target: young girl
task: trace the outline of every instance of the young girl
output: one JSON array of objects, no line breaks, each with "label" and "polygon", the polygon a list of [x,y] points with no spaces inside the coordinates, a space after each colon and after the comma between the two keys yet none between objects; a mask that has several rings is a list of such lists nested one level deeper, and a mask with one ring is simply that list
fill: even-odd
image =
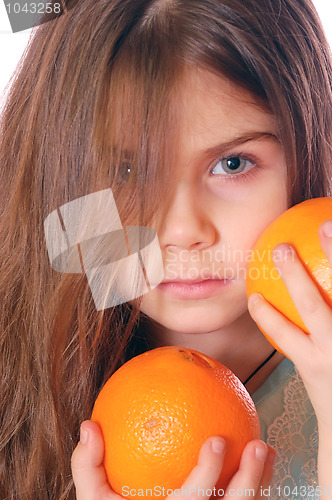
[{"label": "young girl", "polygon": [[[288,207],[305,199],[330,195],[332,110],[330,52],[311,0],[126,0],[68,0],[66,14],[35,29],[12,85],[1,119],[0,171],[2,192],[0,233],[1,335],[1,412],[0,497],[7,500],[119,499],[107,483],[102,463],[103,443],[99,428],[89,420],[94,402],[103,384],[124,361],[141,352],[161,345],[180,345],[198,349],[227,365],[244,383],[256,402],[261,422],[263,440],[251,442],[245,449],[239,470],[229,484],[228,496],[239,498],[233,491],[255,488],[256,497],[283,498],[328,498],[332,493],[332,313],[288,245],[279,246],[278,268],[311,335],[307,337],[262,298],[252,296],[248,304],[245,291],[246,256],[265,227]],[[123,226],[144,226],[156,229],[163,259],[164,282],[137,299],[97,311],[85,274],[54,272],[48,257],[43,224],[49,214],[68,202],[110,188]],[[221,436],[212,436],[201,448],[199,461],[186,483],[212,489],[221,470],[225,446]],[[320,244],[332,265],[331,220],[320,227]],[[257,321],[293,362],[274,351],[256,325]]]}]

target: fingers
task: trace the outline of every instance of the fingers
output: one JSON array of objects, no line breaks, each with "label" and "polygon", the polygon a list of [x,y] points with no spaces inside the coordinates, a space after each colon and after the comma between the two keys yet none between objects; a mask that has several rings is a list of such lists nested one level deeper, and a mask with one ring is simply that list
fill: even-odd
[{"label": "fingers", "polygon": [[275,262],[281,274],[281,277],[287,288],[292,300],[309,332],[314,333],[318,333],[326,329],[325,325],[332,322],[332,314],[329,308],[323,299],[316,285],[313,280],[306,271],[299,258],[295,250],[288,244],[284,243],[276,246],[274,250],[278,260]]},{"label": "fingers", "polygon": [[273,472],[273,465],[276,453],[273,448],[268,446],[262,441],[256,440],[247,444],[242,455],[239,469],[230,482],[226,491],[225,496],[231,496],[236,499],[243,499],[244,495],[254,498],[264,498],[263,490],[269,487]]},{"label": "fingers", "polygon": [[[215,436],[210,438],[205,441],[200,450],[197,466],[192,471],[182,486],[183,490],[184,491],[188,492],[188,495],[193,494],[197,494],[198,490],[200,492],[200,496],[208,498],[205,493],[213,489],[220,475],[222,468],[225,452],[225,442],[223,438]],[[169,499],[177,498],[176,493],[173,494],[166,498]]]},{"label": "fingers", "polygon": [[[266,461],[265,459],[264,467],[260,482],[260,486],[257,493],[256,498],[266,498],[266,494],[270,497],[269,489],[273,475],[273,469],[276,457],[276,452],[274,448],[268,445],[267,447],[268,451]],[[265,491],[265,496],[264,494]]]},{"label": "fingers", "polygon": [[[72,471],[76,490],[77,500],[122,500],[120,496],[113,492],[108,484],[105,471],[102,465],[104,445],[102,435],[98,425],[90,421],[84,421],[81,427],[81,439],[72,456]],[[250,491],[253,498],[262,498],[263,490],[269,486],[272,476],[275,453],[273,449],[261,441],[253,441],[248,444],[243,452],[239,469],[232,479],[225,494],[236,499],[241,497],[236,497],[236,492]],[[222,469],[225,453],[225,440],[220,437],[211,437],[205,441],[200,450],[197,466],[193,470],[181,488],[194,496],[199,492],[202,497],[208,496],[214,488]],[[169,500],[178,495],[176,491],[166,499]]]},{"label": "fingers", "polygon": [[[311,336],[303,335],[302,330],[289,321],[260,296],[255,295],[249,298],[248,306],[250,314],[257,323],[295,363],[298,356],[306,356],[313,343],[321,350],[331,347],[332,339],[330,333],[332,322],[332,311],[323,298],[317,286],[302,264],[295,250],[288,243],[283,243],[276,246],[274,250],[275,263],[286,286],[292,300]],[[325,222],[319,230],[321,244],[328,257],[332,262],[332,238],[325,237],[323,230]]]},{"label": "fingers", "polygon": [[[230,482],[224,495],[237,499],[243,498],[243,495],[247,493],[252,498],[264,498],[263,492],[269,487],[273,473],[273,466],[276,454],[275,450],[271,447],[266,445],[263,441],[257,440],[247,444],[242,455],[239,469]],[[187,496],[208,498],[208,496],[213,490],[222,470],[225,453],[225,441],[219,437],[212,437],[205,441],[201,449],[197,465],[192,471],[185,482],[182,486],[182,491],[186,492]],[[166,499],[173,500],[179,496],[176,491]]]},{"label": "fingers", "polygon": [[77,500],[120,500],[121,497],[112,491],[107,481],[106,473],[102,464],[104,452],[104,444],[102,434],[98,425],[90,421],[84,421],[81,426],[81,434],[80,441],[73,453],[71,462],[73,478],[75,483]]},{"label": "fingers", "polygon": [[296,364],[296,355],[299,353],[305,354],[307,350],[310,340],[304,332],[275,309],[270,303],[266,301],[262,295],[255,293],[249,297],[248,306],[249,312],[253,319],[259,326],[275,343],[278,347],[284,353]]}]

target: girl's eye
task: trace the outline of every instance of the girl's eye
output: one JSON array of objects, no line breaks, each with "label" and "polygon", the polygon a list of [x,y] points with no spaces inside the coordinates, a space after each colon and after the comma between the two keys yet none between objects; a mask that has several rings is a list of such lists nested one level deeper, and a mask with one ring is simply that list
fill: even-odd
[{"label": "girl's eye", "polygon": [[246,170],[253,165],[253,162],[245,158],[238,156],[231,156],[220,159],[214,167],[211,172],[212,174],[217,175],[234,174],[238,174]]},{"label": "girl's eye", "polygon": [[129,162],[125,161],[121,163],[119,167],[118,176],[120,181],[125,183],[129,181],[133,174],[133,165]]}]

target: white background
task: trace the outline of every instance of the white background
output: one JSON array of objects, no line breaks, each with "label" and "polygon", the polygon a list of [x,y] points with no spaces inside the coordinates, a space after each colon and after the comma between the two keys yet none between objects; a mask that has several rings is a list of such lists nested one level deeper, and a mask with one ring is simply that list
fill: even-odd
[{"label": "white background", "polygon": [[[27,30],[16,33],[12,33],[4,2],[0,0],[0,95],[2,94],[23,52],[28,40],[31,30]],[[324,27],[331,46],[332,46],[332,0],[314,0],[315,5],[321,18]]]}]

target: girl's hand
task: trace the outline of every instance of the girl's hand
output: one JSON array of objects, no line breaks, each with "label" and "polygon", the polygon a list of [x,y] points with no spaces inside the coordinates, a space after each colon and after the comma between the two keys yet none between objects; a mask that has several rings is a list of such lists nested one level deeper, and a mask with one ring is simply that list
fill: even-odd
[{"label": "girl's hand", "polygon": [[[72,458],[72,470],[78,500],[122,500],[123,498],[112,490],[108,484],[105,471],[102,464],[104,451],[104,447],[102,435],[98,425],[90,421],[84,421],[81,428],[81,440],[75,449]],[[272,476],[273,464],[275,457],[275,452],[272,447],[267,447],[263,441],[251,441],[246,447],[243,453],[239,469],[230,482],[226,491],[228,495],[235,499],[243,498],[245,491],[254,490],[256,495],[250,494],[250,498],[264,498],[261,491],[269,487]],[[183,491],[187,492],[186,499],[191,491],[193,497],[198,497],[198,489],[202,496],[202,491],[213,490],[222,468],[225,451],[225,444],[223,439],[219,437],[213,437],[206,440],[201,448],[197,465],[192,471],[183,485]],[[177,500],[179,495],[175,493],[168,497],[167,500]]]},{"label": "girl's hand", "polygon": [[122,497],[116,494],[110,487],[107,481],[106,473],[102,464],[104,453],[104,443],[102,433],[100,428],[96,423],[87,420],[81,424],[80,441],[74,451],[71,459],[72,473],[76,490],[76,496],[77,500],[122,500]]},{"label": "girl's hand", "polygon": [[[249,298],[249,312],[253,318],[295,364],[303,380],[317,417],[319,428],[332,435],[332,310],[323,299],[315,284],[305,270],[294,249],[284,242],[276,247],[278,258],[276,265],[279,269],[281,276],[300,315],[310,334],[306,336],[301,329],[289,321],[265,300],[255,294]],[[319,229],[319,235],[320,243],[331,267],[332,265],[332,220],[324,222]]]}]

